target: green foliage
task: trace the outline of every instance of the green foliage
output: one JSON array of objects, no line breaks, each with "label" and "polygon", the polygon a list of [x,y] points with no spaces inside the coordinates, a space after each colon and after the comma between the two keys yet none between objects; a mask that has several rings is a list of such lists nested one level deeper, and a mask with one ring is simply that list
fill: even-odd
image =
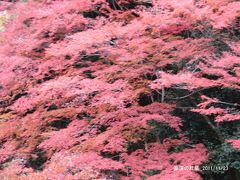
[{"label": "green foliage", "polygon": [[152,176],[160,173],[161,171],[157,169],[153,169],[149,170],[144,172],[144,173],[149,176]]},{"label": "green foliage", "polygon": [[227,143],[223,143],[223,144],[210,153],[210,158],[208,162],[201,165],[202,173],[205,180],[211,176],[219,179],[229,178],[229,175],[233,176],[231,178],[233,179],[240,176],[240,151],[236,149],[234,149],[231,145]]},{"label": "green foliage", "polygon": [[219,125],[219,129],[225,138],[226,139],[239,139],[240,137],[240,121],[234,121],[230,122],[226,122],[222,123]]},{"label": "green foliage", "polygon": [[237,150],[231,147],[233,146],[229,145],[231,144],[225,143],[221,145],[222,146],[216,149],[216,150],[212,152],[212,156],[213,156],[210,161],[210,163],[214,165],[215,164],[229,164],[229,167],[232,168],[237,169],[235,170],[240,170],[240,151]]},{"label": "green foliage", "polygon": [[148,124],[149,125],[153,127],[149,133],[148,132],[146,139],[147,137],[147,142],[158,142],[156,141],[164,142],[162,141],[166,138],[173,137],[177,137],[177,133],[176,130],[175,130],[167,125],[166,123],[163,123],[152,120],[153,121],[149,121]]},{"label": "green foliage", "polygon": [[189,147],[185,144],[183,144],[181,145],[175,146],[170,148],[168,151],[168,153],[172,154],[170,153],[176,153],[181,152],[185,149]]},{"label": "green foliage", "polygon": [[135,143],[133,142],[128,142],[126,146],[127,152],[130,154],[136,150],[139,149],[144,149],[144,142],[143,141],[139,141]]}]

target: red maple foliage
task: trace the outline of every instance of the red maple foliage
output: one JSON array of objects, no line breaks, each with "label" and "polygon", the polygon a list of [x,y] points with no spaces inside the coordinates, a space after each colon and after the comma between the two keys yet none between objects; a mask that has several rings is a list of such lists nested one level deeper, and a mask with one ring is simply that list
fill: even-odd
[{"label": "red maple foliage", "polygon": [[210,160],[211,149],[207,141],[203,139],[202,129],[206,128],[206,133],[211,132],[219,138],[213,142],[230,143],[234,148],[239,149],[239,142],[234,127],[230,136],[225,137],[219,128],[240,121],[240,79],[239,10],[240,2],[233,0],[182,0],[178,1],[164,0],[53,0],[0,1],[0,179],[59,179],[63,180],[82,179],[155,179],[168,180],[202,179],[201,172],[192,169],[187,171],[175,170],[176,166],[198,166]]}]

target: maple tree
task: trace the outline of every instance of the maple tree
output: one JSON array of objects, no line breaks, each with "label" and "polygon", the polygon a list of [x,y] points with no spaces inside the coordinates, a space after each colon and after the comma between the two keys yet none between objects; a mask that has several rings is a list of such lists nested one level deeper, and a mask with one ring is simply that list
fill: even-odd
[{"label": "maple tree", "polygon": [[[240,43],[240,15],[239,10],[240,2],[236,0],[111,0],[19,0],[19,1],[0,1],[0,179],[94,179],[156,179],[165,180],[174,179],[178,180],[197,179],[240,179],[240,144],[239,140],[240,134]],[[226,171],[176,170],[176,167],[215,167],[220,165],[229,167]]]}]

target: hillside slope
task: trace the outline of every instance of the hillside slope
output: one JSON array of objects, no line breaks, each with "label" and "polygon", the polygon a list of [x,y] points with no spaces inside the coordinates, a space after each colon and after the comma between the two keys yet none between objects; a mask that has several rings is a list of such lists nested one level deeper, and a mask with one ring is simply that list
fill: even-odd
[{"label": "hillside slope", "polygon": [[240,133],[240,42],[240,2],[236,0],[125,0],[19,0],[19,1],[0,1],[0,179],[50,179],[54,180],[121,179],[173,180],[228,179],[240,179]]}]

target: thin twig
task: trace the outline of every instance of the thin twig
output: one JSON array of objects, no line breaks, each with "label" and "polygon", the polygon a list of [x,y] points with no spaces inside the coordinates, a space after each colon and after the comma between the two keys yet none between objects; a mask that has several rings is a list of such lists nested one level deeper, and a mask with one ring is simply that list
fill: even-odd
[{"label": "thin twig", "polygon": [[165,90],[163,86],[162,88],[161,99],[161,103],[163,103],[164,102]]},{"label": "thin twig", "polygon": [[240,104],[235,103],[231,103],[220,101],[216,101],[218,102],[214,102],[216,103],[228,105],[238,107],[240,107]]},{"label": "thin twig", "polygon": [[194,91],[191,93],[187,95],[181,97],[175,98],[168,98],[171,100],[181,100],[193,95],[196,93],[197,93],[203,90],[211,88],[212,87],[208,87],[204,88]]}]

